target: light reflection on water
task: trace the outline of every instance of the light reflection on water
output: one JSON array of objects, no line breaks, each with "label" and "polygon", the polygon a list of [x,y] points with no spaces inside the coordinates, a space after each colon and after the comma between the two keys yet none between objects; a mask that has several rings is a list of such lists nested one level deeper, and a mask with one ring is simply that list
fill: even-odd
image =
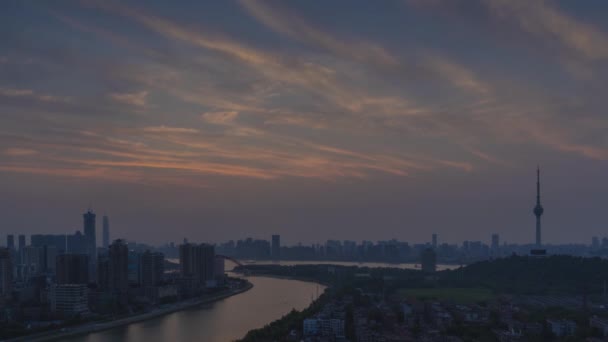
[{"label": "light reflection on water", "polygon": [[173,313],[154,319],[109,330],[64,340],[76,342],[137,341],[153,342],[158,341],[216,341],[221,342],[230,341],[241,338],[250,330],[259,328],[283,316],[293,309],[302,310],[310,304],[312,297],[323,292],[324,286],[312,283],[293,280],[259,277],[247,277],[254,285],[253,289],[217,302],[211,303],[198,308]]}]

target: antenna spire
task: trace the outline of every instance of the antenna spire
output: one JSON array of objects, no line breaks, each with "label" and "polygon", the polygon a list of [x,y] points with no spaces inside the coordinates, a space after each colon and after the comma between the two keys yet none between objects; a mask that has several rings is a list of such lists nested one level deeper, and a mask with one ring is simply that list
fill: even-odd
[{"label": "antenna spire", "polygon": [[540,167],[537,167],[537,204],[540,204]]}]

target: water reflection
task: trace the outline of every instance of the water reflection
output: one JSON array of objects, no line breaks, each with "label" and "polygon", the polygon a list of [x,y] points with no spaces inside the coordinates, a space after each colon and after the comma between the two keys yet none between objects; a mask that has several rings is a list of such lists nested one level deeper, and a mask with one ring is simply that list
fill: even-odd
[{"label": "water reflection", "polygon": [[216,302],[193,309],[177,312],[158,318],[101,332],[69,339],[65,341],[94,342],[118,341],[122,340],[151,342],[160,341],[230,341],[243,337],[249,330],[261,327],[279,318],[294,308],[300,310],[308,306],[313,296],[324,291],[323,286],[312,283],[293,280],[258,277],[247,278],[254,284],[254,288],[244,293]]}]

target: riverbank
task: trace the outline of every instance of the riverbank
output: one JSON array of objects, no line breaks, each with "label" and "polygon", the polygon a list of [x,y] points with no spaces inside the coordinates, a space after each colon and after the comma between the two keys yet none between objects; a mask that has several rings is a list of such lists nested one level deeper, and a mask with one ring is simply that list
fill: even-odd
[{"label": "riverbank", "polygon": [[246,285],[242,288],[231,290],[228,292],[209,297],[192,299],[177,303],[164,305],[152,311],[107,322],[94,322],[79,326],[67,328],[63,330],[45,332],[6,340],[3,342],[19,342],[26,341],[30,342],[57,341],[67,338],[103,331],[152,319],[169,314],[218,301],[248,291],[253,288],[253,284],[247,280]]}]

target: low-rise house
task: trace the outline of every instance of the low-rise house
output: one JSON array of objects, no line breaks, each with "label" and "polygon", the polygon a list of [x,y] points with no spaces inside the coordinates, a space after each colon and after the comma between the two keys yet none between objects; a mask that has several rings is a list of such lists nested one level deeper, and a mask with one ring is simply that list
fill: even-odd
[{"label": "low-rise house", "polygon": [[590,327],[595,328],[601,331],[604,336],[608,336],[608,319],[602,318],[595,316],[594,316],[590,318],[590,322],[589,323]]},{"label": "low-rise house", "polygon": [[552,333],[558,337],[570,336],[574,335],[575,331],[577,327],[576,323],[570,320],[562,319],[563,320],[552,319],[548,319],[547,322],[549,328]]}]

